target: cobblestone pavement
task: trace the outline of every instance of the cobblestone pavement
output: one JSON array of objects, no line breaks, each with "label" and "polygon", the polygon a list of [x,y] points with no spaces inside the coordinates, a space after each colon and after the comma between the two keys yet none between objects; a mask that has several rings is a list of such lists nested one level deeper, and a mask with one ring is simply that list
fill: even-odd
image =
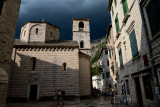
[{"label": "cobblestone pavement", "polygon": [[114,104],[112,105],[110,104],[110,100],[106,100],[103,98],[93,98],[84,100],[71,101],[67,101],[63,102],[66,104],[62,105],[61,101],[59,105],[55,105],[54,103],[50,101],[51,102],[43,102],[27,103],[8,103],[6,107],[126,107],[126,106],[122,104],[118,105]]}]

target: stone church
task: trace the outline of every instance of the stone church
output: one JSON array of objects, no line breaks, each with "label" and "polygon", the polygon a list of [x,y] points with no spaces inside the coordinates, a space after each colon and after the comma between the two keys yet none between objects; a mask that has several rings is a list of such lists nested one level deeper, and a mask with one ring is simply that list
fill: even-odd
[{"label": "stone church", "polygon": [[29,101],[42,99],[46,97],[50,97],[54,95],[54,91],[60,89],[64,90],[67,96],[73,96],[77,97],[86,96],[91,96],[91,83],[90,54],[90,48],[91,50],[90,41],[90,19],[72,19],[73,33],[73,40],[60,40],[60,29],[56,26],[46,22],[29,22],[23,25],[21,29],[20,39],[15,40],[14,46],[12,54],[12,58],[10,76],[8,91],[8,98],[15,98],[13,99],[19,98],[24,99]]}]

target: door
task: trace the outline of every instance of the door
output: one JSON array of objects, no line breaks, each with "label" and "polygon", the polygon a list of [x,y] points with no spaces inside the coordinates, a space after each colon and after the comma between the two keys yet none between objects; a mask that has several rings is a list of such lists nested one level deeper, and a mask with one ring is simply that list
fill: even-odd
[{"label": "door", "polygon": [[30,101],[36,101],[37,97],[37,85],[31,85],[30,88],[30,98],[29,96]]},{"label": "door", "polygon": [[140,84],[139,77],[137,77],[135,78],[135,82],[136,88],[135,86],[136,90],[137,95],[136,93],[137,97],[137,101],[138,105],[137,103],[138,107],[143,107],[143,102],[142,97]]}]

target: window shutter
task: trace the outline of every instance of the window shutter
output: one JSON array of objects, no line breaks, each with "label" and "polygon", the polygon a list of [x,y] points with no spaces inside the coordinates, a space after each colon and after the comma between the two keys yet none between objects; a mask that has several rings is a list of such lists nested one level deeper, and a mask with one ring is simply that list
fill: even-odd
[{"label": "window shutter", "polygon": [[128,7],[127,0],[122,0],[123,9],[124,15],[125,16],[128,11]]},{"label": "window shutter", "polygon": [[139,55],[138,49],[137,42],[135,34],[135,30],[133,30],[130,35],[130,41],[132,53],[132,57],[134,58]]},{"label": "window shutter", "polygon": [[111,51],[109,51],[109,55],[111,59]]},{"label": "window shutter", "polygon": [[116,32],[119,32],[120,28],[119,27],[119,22],[117,16],[115,20]]},{"label": "window shutter", "polygon": [[158,3],[157,1],[157,5],[156,3],[154,6],[152,2],[154,1],[150,1],[146,7],[146,10],[149,22],[152,35],[153,38],[160,30],[160,19],[159,21],[160,17],[160,0]]},{"label": "window shutter", "polygon": [[121,49],[119,50],[119,54],[120,66],[121,68],[123,65],[123,61]]}]

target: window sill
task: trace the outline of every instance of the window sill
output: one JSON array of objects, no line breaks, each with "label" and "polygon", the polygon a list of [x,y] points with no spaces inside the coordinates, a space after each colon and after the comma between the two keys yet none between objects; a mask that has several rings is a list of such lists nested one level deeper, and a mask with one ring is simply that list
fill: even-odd
[{"label": "window sill", "polygon": [[151,40],[151,42],[153,42],[157,40],[159,37],[160,39],[160,30]]},{"label": "window sill", "polygon": [[132,61],[136,61],[135,60],[140,58],[140,55],[138,55],[132,59]]},{"label": "window sill", "polygon": [[116,36],[117,40],[119,36],[120,36],[121,32],[119,31]]},{"label": "window sill", "polygon": [[127,24],[125,23],[129,20],[128,19],[130,16],[129,12],[127,12],[122,22],[123,24]]}]

